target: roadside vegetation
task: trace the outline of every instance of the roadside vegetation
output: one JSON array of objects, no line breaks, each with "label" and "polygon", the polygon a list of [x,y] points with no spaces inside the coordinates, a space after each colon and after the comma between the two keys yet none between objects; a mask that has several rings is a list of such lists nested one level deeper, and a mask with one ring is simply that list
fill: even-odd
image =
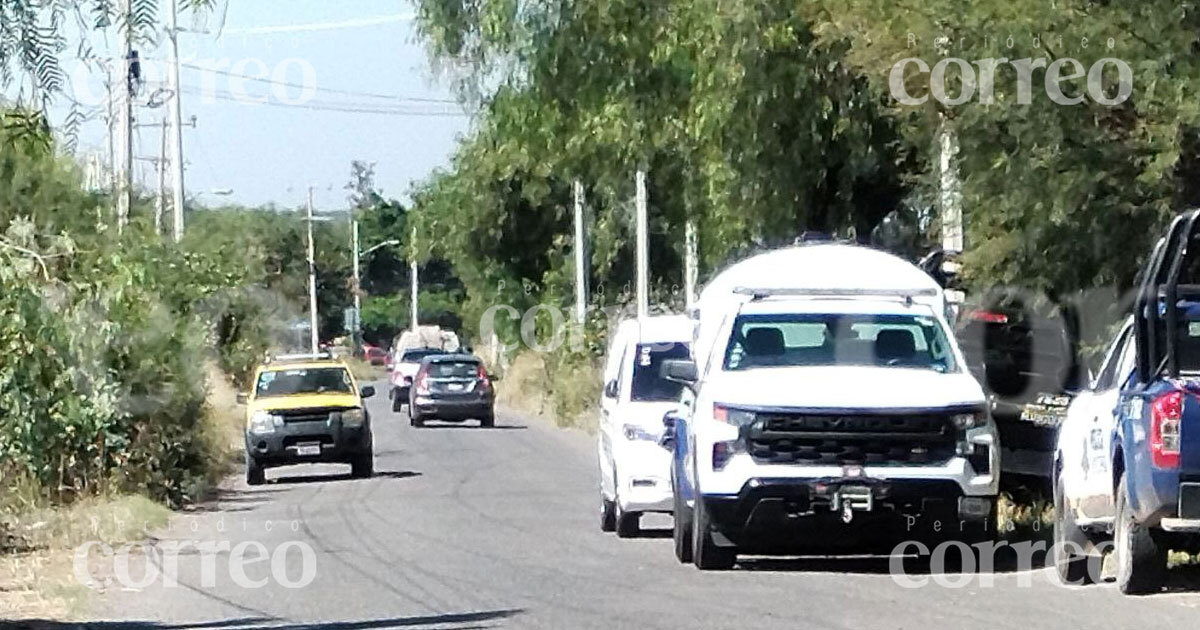
[{"label": "roadside vegetation", "polygon": [[[729,263],[761,249],[788,244],[807,230],[868,242],[914,259],[941,244],[940,154],[944,133],[954,134],[959,198],[966,227],[963,278],[968,293],[998,286],[1025,288],[1056,302],[1099,287],[1117,295],[1129,288],[1143,256],[1172,212],[1197,203],[1200,69],[1188,51],[1196,45],[1198,13],[1191,2],[1116,3],[1019,1],[962,3],[949,0],[914,5],[873,0],[739,3],[720,0],[573,2],[515,9],[505,0],[418,0],[418,26],[432,58],[480,114],[448,166],[417,187],[414,220],[426,235],[421,254],[448,259],[463,284],[462,320],[475,333],[487,308],[507,303],[523,314],[535,304],[566,308],[573,302],[572,183],[579,180],[586,192],[592,309],[619,307],[634,284],[634,171],[649,171],[650,267],[657,302],[680,305],[686,223],[697,226],[701,282]],[[1032,102],[1020,105],[1015,71],[997,71],[992,104],[975,97],[953,106],[930,97],[920,106],[900,105],[888,84],[894,63],[913,56],[932,66],[949,55],[966,60],[1075,57],[1086,69],[1102,58],[1120,58],[1134,69],[1132,98],[1111,108],[1087,98],[1073,107],[1053,103],[1042,90],[1044,72],[1034,72]],[[605,327],[588,325],[589,352],[552,350],[541,357],[554,408],[570,418],[579,398],[597,399],[599,383],[576,384],[574,374],[595,368]],[[1087,314],[1096,318],[1084,347],[1100,346],[1123,305],[1111,298]],[[901,75],[909,95],[929,96],[929,73]],[[514,324],[499,316],[502,342],[526,348]],[[963,87],[952,66],[946,93],[957,96]],[[1112,94],[1116,77],[1105,75]]]}]

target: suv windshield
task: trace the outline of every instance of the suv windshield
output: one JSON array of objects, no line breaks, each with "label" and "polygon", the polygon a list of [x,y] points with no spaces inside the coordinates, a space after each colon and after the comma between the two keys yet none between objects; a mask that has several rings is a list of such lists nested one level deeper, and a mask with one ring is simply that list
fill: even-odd
[{"label": "suv windshield", "polygon": [[733,333],[726,350],[724,370],[741,370],[759,367],[859,365],[931,369],[941,372],[955,371],[956,367],[943,329],[934,317],[914,315],[841,314],[766,314],[739,316],[735,323]]},{"label": "suv windshield", "polygon": [[324,393],[349,393],[353,391],[351,377],[345,369],[340,367],[331,367],[327,368],[302,368],[266,371],[261,374],[256,385],[256,397],[283,396],[297,394]]},{"label": "suv windshield", "polygon": [[673,343],[671,344],[646,344],[637,346],[630,393],[632,401],[649,402],[678,401],[682,390],[682,384],[666,380],[659,374],[662,361],[672,359],[687,359],[690,355],[687,344]]}]

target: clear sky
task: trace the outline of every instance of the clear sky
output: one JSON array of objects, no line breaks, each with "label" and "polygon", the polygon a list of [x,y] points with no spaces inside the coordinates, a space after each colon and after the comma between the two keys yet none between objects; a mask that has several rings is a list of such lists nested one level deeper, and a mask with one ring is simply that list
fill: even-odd
[{"label": "clear sky", "polygon": [[[417,100],[400,102],[363,95],[392,95],[422,99],[451,99],[447,80],[436,76],[410,18],[414,7],[405,0],[229,0],[222,36],[182,33],[184,120],[196,116],[197,127],[184,129],[188,195],[229,188],[233,196],[224,198],[201,194],[200,202],[212,205],[227,200],[247,204],[299,205],[309,184],[315,184],[318,209],[345,208],[351,160],[375,162],[377,183],[386,195],[404,199],[411,183],[425,178],[435,167],[446,164],[459,135],[466,131],[470,120],[458,105]],[[236,74],[270,77],[299,85],[305,82],[305,65],[319,90],[308,104],[321,110],[285,106],[278,97],[298,101],[302,90],[200,71],[187,65],[213,67]],[[107,152],[104,123],[96,119],[81,133],[81,151]],[[135,138],[137,155],[157,156],[160,146],[158,128],[141,128]],[[167,109],[138,109],[140,123],[159,122]],[[235,94],[269,98],[274,104],[247,104],[229,100]],[[145,186],[155,187],[154,167],[144,163],[138,168]],[[162,70],[150,68],[146,93],[152,92]],[[141,52],[151,60],[167,58],[163,47]],[[397,115],[396,111],[457,114],[433,116]],[[363,109],[390,113],[363,113]]]}]

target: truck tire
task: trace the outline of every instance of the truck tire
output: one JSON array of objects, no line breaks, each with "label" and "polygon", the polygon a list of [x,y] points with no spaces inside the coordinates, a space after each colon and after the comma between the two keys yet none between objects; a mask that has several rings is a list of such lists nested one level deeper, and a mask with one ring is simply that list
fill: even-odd
[{"label": "truck tire", "polygon": [[1117,565],[1117,584],[1123,594],[1147,594],[1157,592],[1164,583],[1167,560],[1167,551],[1165,547],[1158,544],[1150,529],[1137,523],[1128,502],[1125,476],[1122,476],[1118,486],[1116,501],[1115,547]]},{"label": "truck tire", "polygon": [[673,534],[675,555],[680,563],[690,563],[692,559],[692,536],[691,511],[677,491],[673,491]]},{"label": "truck tire", "polygon": [[248,485],[253,486],[261,485],[265,483],[265,469],[258,460],[247,453],[246,458],[246,481]]},{"label": "truck tire", "polygon": [[369,478],[373,476],[374,468],[374,459],[373,450],[370,450],[365,453],[357,456],[351,461],[351,475],[355,478]]},{"label": "truck tire", "polygon": [[1054,497],[1055,519],[1053,529],[1053,559],[1058,577],[1063,584],[1084,586],[1093,584],[1096,576],[1089,571],[1089,556],[1074,554],[1066,547],[1072,542],[1081,545],[1085,542],[1082,532],[1075,523],[1074,516],[1067,508],[1065,501],[1065,494],[1061,477],[1055,475]]},{"label": "truck tire", "polygon": [[615,504],[604,497],[602,492],[601,497],[600,526],[602,532],[612,532],[616,530]]},{"label": "truck tire", "polygon": [[699,570],[728,570],[733,568],[736,563],[737,554],[735,549],[717,546],[713,540],[711,523],[704,507],[704,501],[698,492],[692,514],[692,561]]},{"label": "truck tire", "polygon": [[621,509],[619,503],[617,503],[615,512],[616,532],[619,538],[633,538],[641,534],[640,525],[640,513],[634,512],[627,512]]}]

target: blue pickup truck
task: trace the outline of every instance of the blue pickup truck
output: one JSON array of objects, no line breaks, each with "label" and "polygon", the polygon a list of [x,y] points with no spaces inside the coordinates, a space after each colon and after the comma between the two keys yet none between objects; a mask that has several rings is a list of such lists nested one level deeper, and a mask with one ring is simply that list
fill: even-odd
[{"label": "blue pickup truck", "polygon": [[1072,402],[1059,433],[1055,451],[1053,477],[1056,509],[1055,560],[1059,575],[1065,582],[1084,583],[1098,580],[1098,556],[1110,543],[1116,556],[1117,582],[1122,593],[1153,593],[1163,588],[1169,550],[1200,551],[1200,213],[1199,209],[1176,217],[1140,273],[1131,315],[1114,341],[1091,387]]}]

